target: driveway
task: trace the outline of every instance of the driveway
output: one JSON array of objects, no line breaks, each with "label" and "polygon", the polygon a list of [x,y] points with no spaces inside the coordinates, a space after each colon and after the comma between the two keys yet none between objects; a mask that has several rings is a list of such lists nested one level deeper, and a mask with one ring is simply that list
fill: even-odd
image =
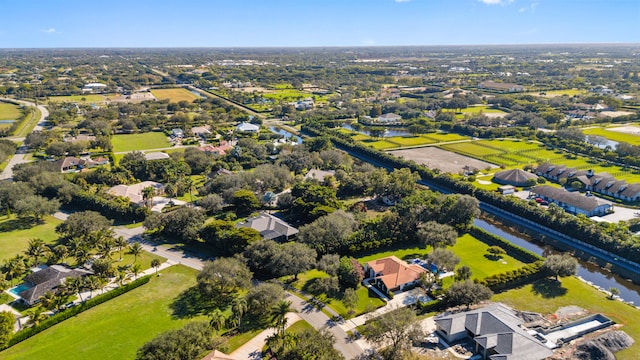
[{"label": "driveway", "polygon": [[[251,339],[246,343],[229,355],[235,359],[253,359],[257,360],[262,359],[262,350],[266,343],[266,339],[275,333],[275,328],[270,328],[263,331]],[[287,328],[302,319],[295,313],[288,313],[287,316],[288,321],[287,324]]]}]

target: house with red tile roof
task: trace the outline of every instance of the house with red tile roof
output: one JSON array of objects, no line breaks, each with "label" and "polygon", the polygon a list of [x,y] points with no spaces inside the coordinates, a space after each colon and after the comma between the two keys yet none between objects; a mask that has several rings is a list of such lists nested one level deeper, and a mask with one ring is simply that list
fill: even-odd
[{"label": "house with red tile roof", "polygon": [[367,262],[364,266],[366,277],[374,279],[374,285],[386,293],[390,291],[403,291],[406,287],[411,286],[416,284],[421,274],[428,271],[417,264],[409,264],[394,256],[391,256]]}]

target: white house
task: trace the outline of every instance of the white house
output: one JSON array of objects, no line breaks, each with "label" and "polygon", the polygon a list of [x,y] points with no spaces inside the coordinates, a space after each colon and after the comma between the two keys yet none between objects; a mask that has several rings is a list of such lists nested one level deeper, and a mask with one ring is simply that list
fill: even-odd
[{"label": "white house", "polygon": [[377,118],[377,122],[382,123],[396,123],[402,120],[401,116],[394,113],[388,113],[386,114],[381,115]]},{"label": "white house", "polygon": [[257,125],[249,123],[243,122],[236,127],[236,131],[241,132],[256,133],[259,131],[260,127]]}]

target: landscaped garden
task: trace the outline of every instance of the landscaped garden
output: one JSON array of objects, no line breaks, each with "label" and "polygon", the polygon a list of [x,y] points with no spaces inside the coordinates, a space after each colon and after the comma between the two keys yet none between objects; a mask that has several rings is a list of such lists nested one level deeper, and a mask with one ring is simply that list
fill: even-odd
[{"label": "landscaped garden", "polygon": [[608,296],[574,277],[565,277],[560,284],[554,280],[543,279],[530,284],[494,295],[492,300],[502,302],[521,310],[538,312],[544,314],[551,314],[561,307],[573,305],[581,307],[592,313],[602,313],[619,324],[625,325],[621,328],[637,341],[628,349],[616,353],[616,359],[637,359],[637,355],[640,351],[640,343],[636,340],[640,338],[640,322],[636,321],[640,318],[640,310],[618,301],[608,299]]},{"label": "landscaped garden", "polygon": [[178,328],[190,321],[205,319],[202,315],[189,320],[172,317],[170,305],[179,293],[195,284],[195,271],[182,266],[174,266],[162,271],[161,277],[153,277],[149,283],[97,306],[50,328],[0,353],[0,358],[7,359],[89,359],[133,359],[138,348],[162,331]]},{"label": "landscaped garden", "polygon": [[182,101],[192,102],[200,97],[186,89],[182,88],[173,88],[171,89],[154,89],[150,91],[157,99],[162,100],[168,100],[175,103]]},{"label": "landscaped garden", "polygon": [[144,150],[170,147],[171,144],[165,135],[160,132],[149,132],[147,133],[114,135],[111,140],[113,145],[114,152],[125,152],[139,150]]}]

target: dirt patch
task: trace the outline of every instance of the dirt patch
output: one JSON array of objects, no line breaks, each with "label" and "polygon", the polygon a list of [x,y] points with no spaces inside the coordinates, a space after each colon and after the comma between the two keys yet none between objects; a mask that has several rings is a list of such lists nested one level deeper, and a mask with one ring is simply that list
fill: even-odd
[{"label": "dirt patch", "polygon": [[497,168],[497,166],[489,163],[452,152],[433,147],[422,147],[424,148],[407,149],[403,150],[391,151],[389,153],[395,156],[403,158],[407,160],[412,160],[418,163],[426,166],[432,169],[438,169],[443,172],[454,173],[458,173],[463,172],[465,166],[469,166],[479,170],[490,168]]},{"label": "dirt patch", "polygon": [[600,116],[606,117],[610,117],[614,118],[616,117],[632,115],[634,114],[633,112],[623,111],[602,111],[600,114]]},{"label": "dirt patch", "polygon": [[606,130],[611,131],[634,135],[636,136],[640,136],[640,127],[632,126],[621,126],[623,127],[606,128]]},{"label": "dirt patch", "polygon": [[573,318],[585,315],[589,313],[584,309],[580,307],[571,305],[569,306],[562,307],[557,310],[555,314],[559,319],[563,319]]}]

